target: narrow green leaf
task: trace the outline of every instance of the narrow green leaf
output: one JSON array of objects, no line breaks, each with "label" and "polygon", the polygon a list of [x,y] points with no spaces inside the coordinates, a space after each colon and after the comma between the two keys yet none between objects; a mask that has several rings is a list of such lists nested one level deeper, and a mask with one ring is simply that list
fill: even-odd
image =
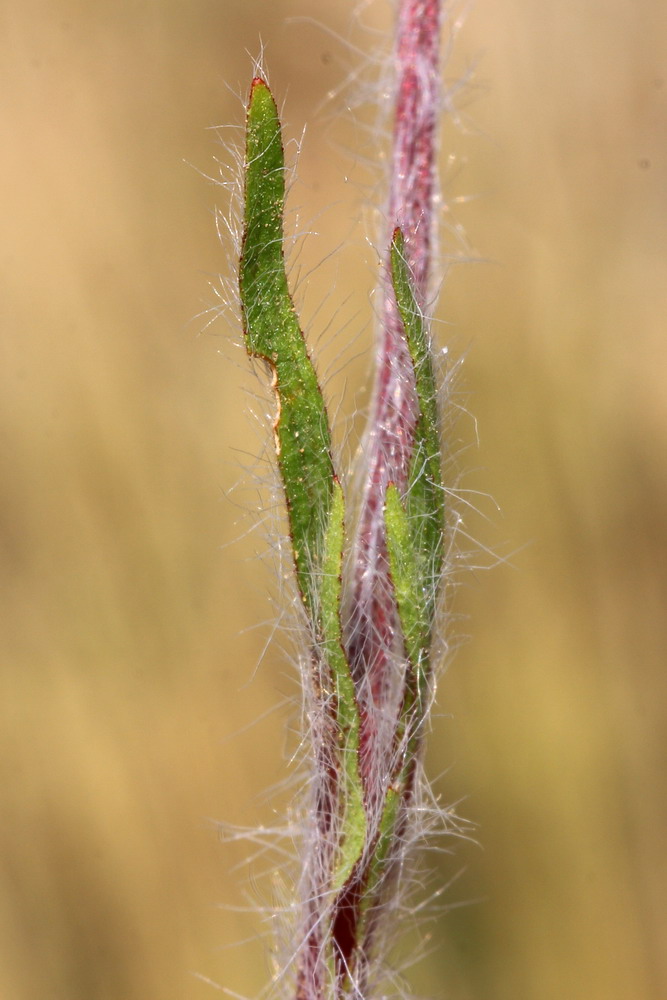
[{"label": "narrow green leaf", "polygon": [[385,505],[385,521],[392,579],[399,612],[407,657],[414,668],[427,655],[430,642],[430,623],[427,617],[428,598],[425,593],[425,582],[423,578],[421,560],[415,550],[413,532],[408,515],[395,484],[390,484],[387,489]]},{"label": "narrow green leaf", "polygon": [[332,509],[326,534],[320,589],[320,614],[323,637],[322,645],[335,688],[338,748],[343,786],[342,802],[344,811],[338,857],[333,875],[332,889],[337,890],[344,885],[363,851],[366,840],[367,828],[362,781],[359,769],[359,737],[360,721],[353,680],[343,646],[340,615],[342,558],[344,538],[344,507],[343,494],[339,483],[335,480]]},{"label": "narrow green leaf", "polygon": [[[445,503],[442,479],[437,384],[426,326],[414,294],[409,266],[406,259],[404,238],[401,229],[394,231],[391,247],[392,282],[413,365],[420,413],[416,425],[414,446],[408,488],[405,501],[418,552],[434,584],[438,580],[442,567],[444,544],[444,525]],[[435,594],[435,584],[430,591]]]},{"label": "narrow green leaf", "polygon": [[396,845],[394,839],[395,826],[400,802],[400,796],[396,788],[390,787],[387,791],[380,824],[379,837],[374,851],[373,860],[369,876],[367,894],[369,903],[372,899],[372,895],[377,888],[381,880],[384,868],[388,860],[391,847]]},{"label": "narrow green leaf", "polygon": [[415,428],[413,450],[406,493],[403,498],[391,483],[386,494],[385,519],[390,567],[405,644],[406,653],[410,666],[406,678],[402,720],[404,727],[416,710],[410,729],[414,732],[425,712],[430,670],[429,660],[439,587],[444,561],[444,493],[442,481],[436,380],[425,323],[415,297],[402,232],[398,228],[394,233],[390,250],[392,282],[413,366],[419,410]]},{"label": "narrow green leaf", "polygon": [[322,555],[323,537],[332,503],[334,475],[328,420],[320,388],[291,299],[285,269],[283,243],[283,222],[285,191],[284,158],[279,117],[273,96],[264,82],[256,77],[252,85],[247,115],[245,173],[245,220],[239,279],[244,331],[248,353],[266,361],[273,373],[273,386],[277,395],[278,410],[274,428],[279,467],[285,490],[297,577],[301,595],[313,620],[317,603],[314,583]]},{"label": "narrow green leaf", "polygon": [[247,352],[266,361],[273,371],[273,384],[278,400],[278,412],[274,427],[279,467],[285,490],[298,583],[313,629],[316,656],[320,656],[332,682],[341,783],[341,825],[338,856],[332,876],[334,889],[343,887],[364,849],[367,827],[359,765],[359,715],[354,686],[342,642],[340,613],[342,556],[344,537],[344,499],[332,463],[330,433],[323,398],[290,295],[284,266],[283,223],[285,190],[284,157],[278,112],[270,91],[262,79],[253,80],[247,118],[245,178],[245,224],[240,272],[240,289]]}]

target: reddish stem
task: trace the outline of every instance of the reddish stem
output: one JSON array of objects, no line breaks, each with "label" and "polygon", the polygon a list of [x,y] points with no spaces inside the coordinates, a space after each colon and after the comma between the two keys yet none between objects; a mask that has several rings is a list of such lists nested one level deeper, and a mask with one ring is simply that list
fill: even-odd
[{"label": "reddish stem", "polygon": [[[348,652],[363,711],[362,762],[371,796],[372,774],[377,774],[388,749],[377,729],[377,718],[395,709],[389,698],[397,683],[391,668],[398,646],[395,602],[389,577],[383,511],[387,485],[392,482],[403,490],[407,481],[417,409],[417,402],[412,367],[392,289],[388,253],[383,273],[381,318],[376,367],[376,381],[363,461],[366,472],[357,532],[348,632]],[[396,226],[403,230],[418,303],[423,306],[427,299],[432,241],[436,151],[435,144],[440,92],[439,61],[441,0],[399,0],[395,62],[395,110],[386,247]]]},{"label": "reddish stem", "polygon": [[[296,1000],[323,1000],[333,986],[334,996],[365,996],[371,949],[381,909],[377,899],[367,900],[370,868],[379,837],[382,810],[395,762],[397,712],[402,700],[402,645],[386,550],[383,507],[388,483],[406,488],[418,409],[413,370],[393,292],[388,251],[382,275],[382,300],[376,366],[376,383],[364,454],[364,481],[349,588],[346,646],[361,713],[360,760],[368,824],[366,850],[335,899],[328,882],[335,845],[332,835],[339,786],[327,752],[326,718],[320,719],[318,773],[323,785],[318,799],[313,803],[315,835],[303,884],[306,896],[302,944],[297,962]],[[432,243],[436,131],[440,89],[439,66],[441,0],[399,0],[395,60],[395,107],[386,244],[388,249],[396,226],[402,229],[418,302],[423,307],[427,298]],[[326,929],[331,935],[333,969],[326,964]],[[404,791],[404,805],[411,794],[408,786]]]}]

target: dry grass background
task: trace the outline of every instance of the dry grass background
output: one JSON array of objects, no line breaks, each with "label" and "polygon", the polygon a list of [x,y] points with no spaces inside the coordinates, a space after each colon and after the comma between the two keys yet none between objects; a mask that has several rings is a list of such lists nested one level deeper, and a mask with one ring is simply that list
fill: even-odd
[{"label": "dry grass background", "polygon": [[[352,4],[302,0],[27,1],[1,10],[2,234],[0,581],[2,591],[0,995],[8,1000],[198,1000],[215,994],[192,971],[252,996],[270,976],[256,919],[221,908],[253,894],[239,848],[219,845],[209,819],[274,823],[261,792],[284,776],[285,710],[270,712],[292,688],[282,657],[270,650],[255,673],[267,632],[247,629],[270,616],[259,534],[222,549],[245,529],[228,492],[259,437],[247,414],[249,379],[236,332],[222,319],[200,337],[210,275],[230,269],[214,235],[212,208],[225,200],[183,160],[207,171],[221,151],[207,126],[242,120],[240,105],[226,87],[245,92],[260,33],[293,136],[309,123],[292,204],[323,233],[303,250],[303,274],[341,243],[340,254],[307,277],[307,303],[316,336],[335,309],[330,284],[351,296],[331,330],[350,322],[328,353],[346,355],[347,403],[362,398],[368,291],[374,265],[360,218],[362,166],[336,148],[355,146],[356,130],[317,106],[356,60],[323,30],[286,17],[306,14],[361,44],[349,26]],[[464,643],[442,683],[429,767],[446,801],[468,796],[461,810],[479,825],[479,842],[437,859],[442,883],[466,867],[446,898],[457,906],[431,927],[434,952],[413,978],[420,990],[455,1000],[659,1000],[666,996],[667,498],[667,239],[667,8],[656,0],[480,3],[468,15],[451,72],[478,56],[476,86],[465,101],[468,132],[448,127],[442,143],[457,156],[446,177],[451,196],[478,195],[455,212],[487,262],[454,268],[440,305],[443,341],[467,355],[463,385],[481,434],[465,416],[457,429],[466,486],[491,492],[502,512],[470,524],[483,543],[513,555],[512,565],[463,575],[457,603]],[[366,22],[386,26],[389,9],[378,0]]]}]

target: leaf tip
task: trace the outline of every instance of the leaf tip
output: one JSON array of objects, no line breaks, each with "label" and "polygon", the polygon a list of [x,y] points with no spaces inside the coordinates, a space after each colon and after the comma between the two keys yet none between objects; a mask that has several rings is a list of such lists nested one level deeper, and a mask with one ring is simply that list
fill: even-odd
[{"label": "leaf tip", "polygon": [[402,254],[404,248],[405,240],[403,232],[400,226],[396,226],[393,231],[391,244],[393,249]]},{"label": "leaf tip", "polygon": [[271,91],[267,83],[262,77],[257,76],[253,78],[251,85],[248,104],[249,111],[259,111],[265,109],[270,105],[275,108],[275,102]]}]

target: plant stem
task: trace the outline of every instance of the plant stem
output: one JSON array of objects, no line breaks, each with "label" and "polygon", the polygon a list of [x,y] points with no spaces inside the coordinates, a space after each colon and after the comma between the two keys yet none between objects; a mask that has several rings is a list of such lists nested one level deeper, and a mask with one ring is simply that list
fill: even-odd
[{"label": "plant stem", "polygon": [[[388,708],[392,716],[397,708],[387,703],[396,698],[396,680],[392,671],[401,637],[397,637],[396,606],[387,558],[384,509],[387,486],[392,482],[402,491],[406,487],[418,409],[412,364],[395,298],[388,251],[382,278],[382,300],[376,364],[376,381],[361,463],[366,473],[357,525],[348,629],[348,654],[362,704],[362,771],[369,782],[388,753],[381,729]],[[399,0],[395,54],[395,109],[391,163],[387,246],[396,226],[401,228],[405,241],[405,253],[419,309],[424,308],[428,293],[434,213],[436,138],[441,83],[439,69],[441,0]]]},{"label": "plant stem", "polygon": [[305,687],[312,749],[311,820],[300,884],[302,907],[294,956],[296,1000],[336,1000],[365,997],[374,982],[383,919],[396,912],[395,896],[415,792],[415,780],[432,682],[431,655],[432,635],[444,559],[444,492],[442,487],[436,383],[423,311],[427,302],[434,216],[435,137],[439,107],[440,0],[399,0],[395,60],[395,104],[386,255],[381,272],[381,303],[375,389],[362,460],[365,473],[352,556],[345,559],[345,499],[332,459],[327,411],[289,292],[283,257],[284,161],[280,124],[274,99],[262,79],[253,80],[248,108],[245,171],[245,221],[239,280],[247,352],[268,364],[278,405],[274,428],[277,461],[284,489],[296,579],[309,630]]}]

